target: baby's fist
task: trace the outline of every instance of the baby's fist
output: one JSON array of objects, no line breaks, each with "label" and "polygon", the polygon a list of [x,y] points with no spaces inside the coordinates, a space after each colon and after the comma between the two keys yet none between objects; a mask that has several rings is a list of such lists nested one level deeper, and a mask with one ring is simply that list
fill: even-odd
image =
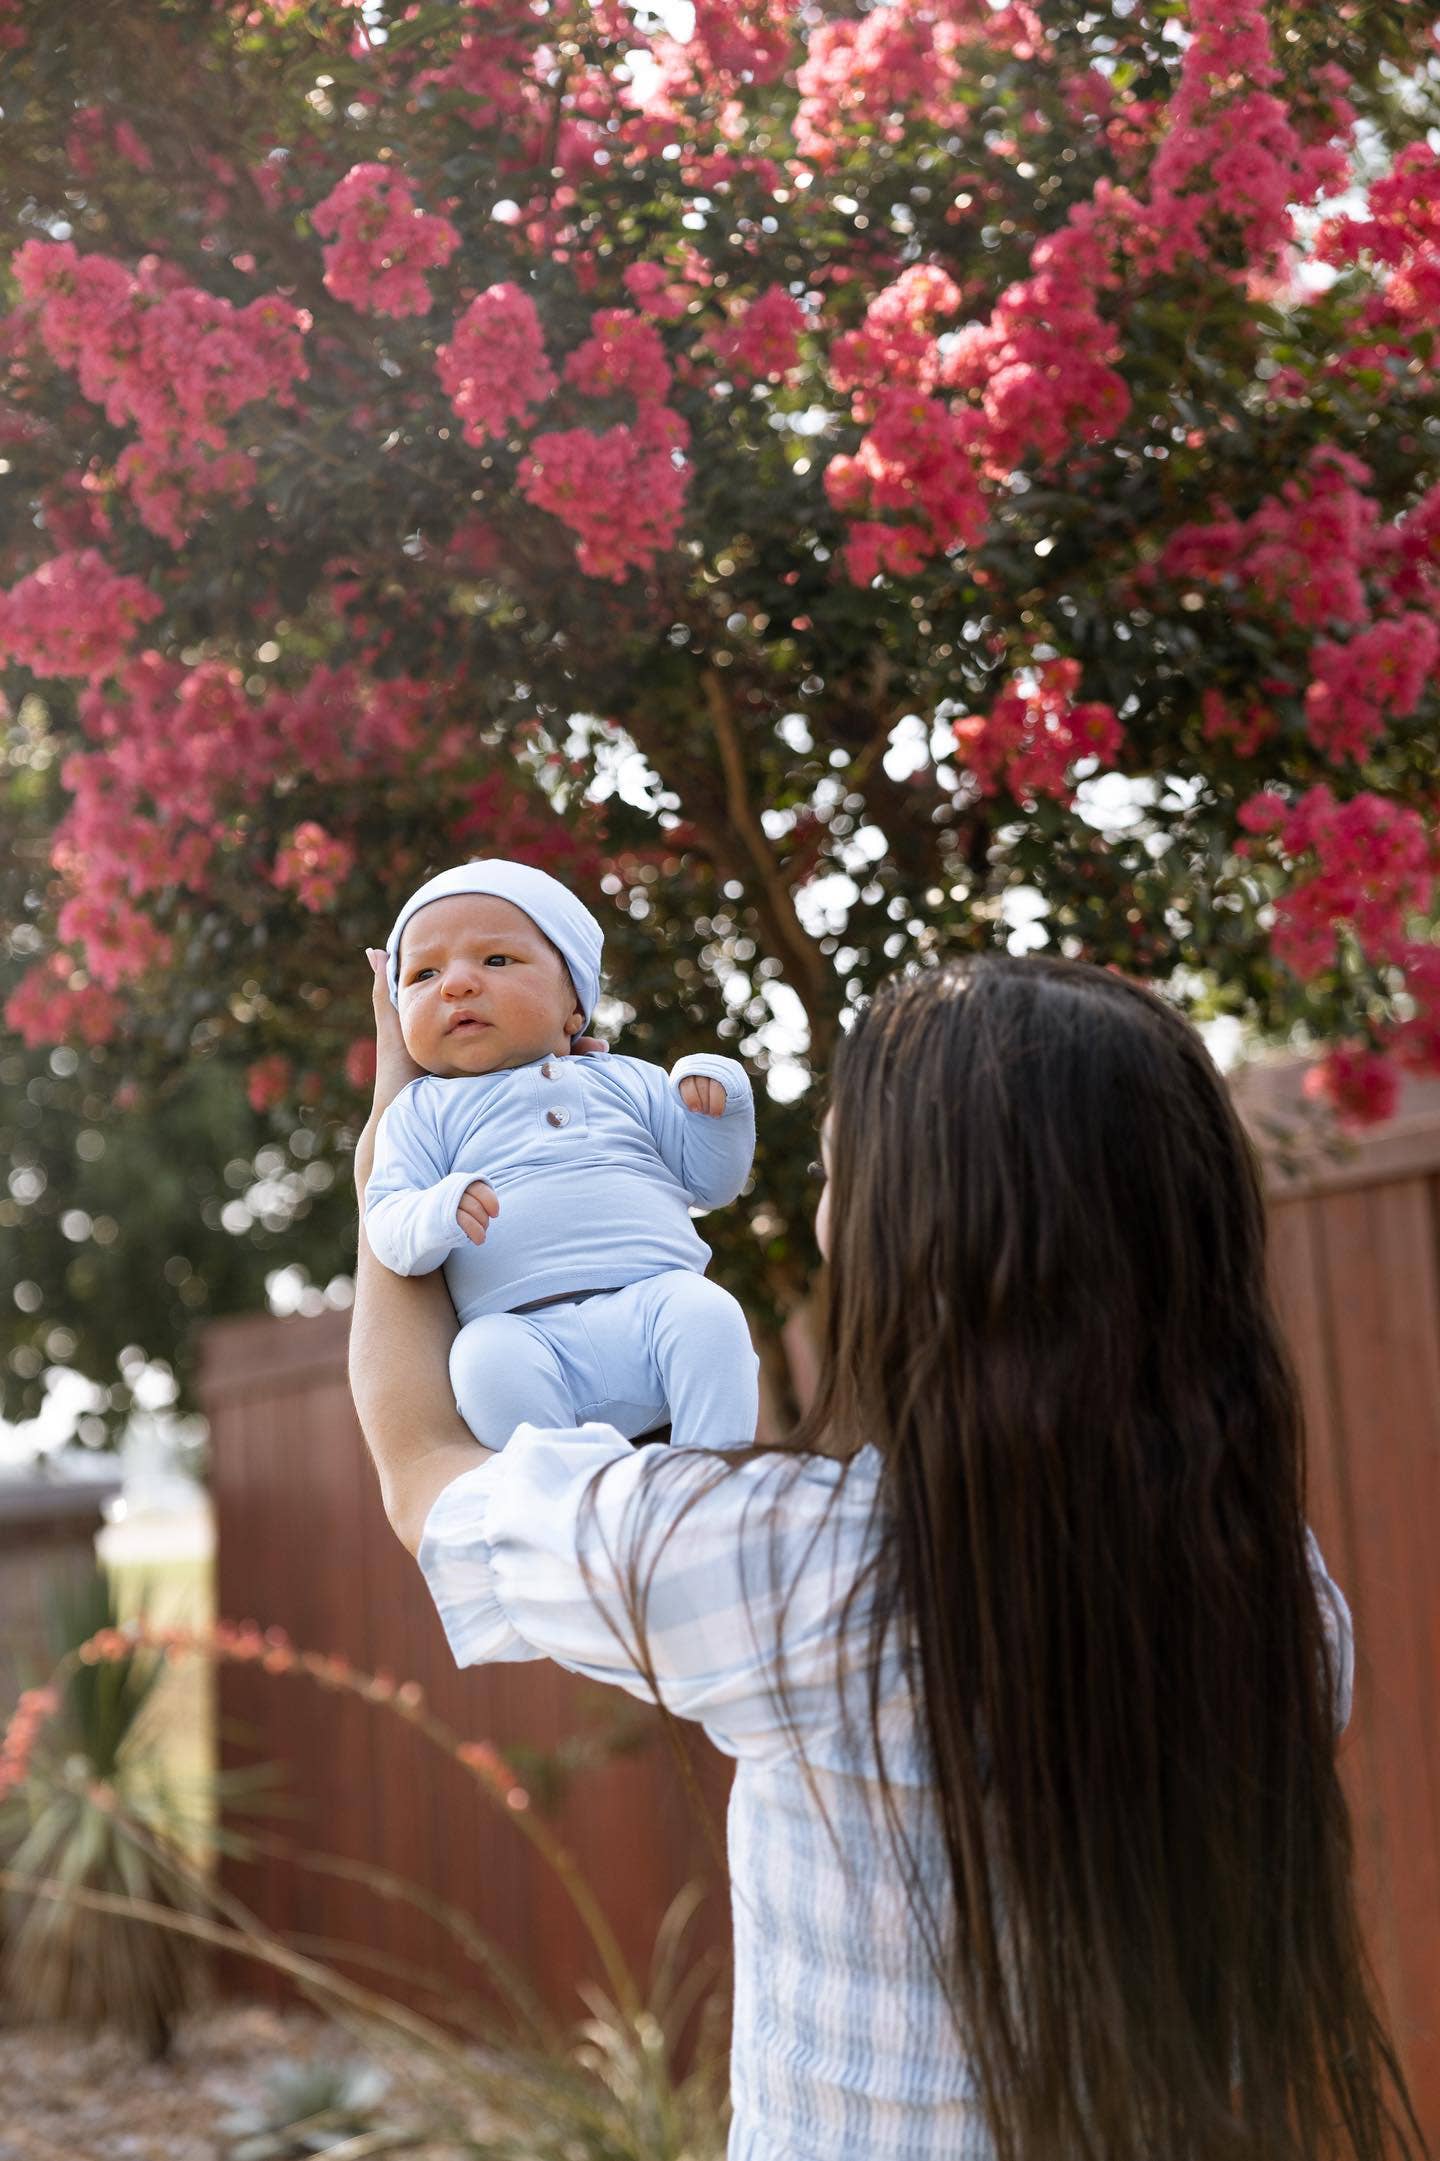
[{"label": "baby's fist", "polygon": [[466,1187],[457,1206],[457,1219],[469,1240],[476,1245],[483,1244],[490,1222],[499,1212],[499,1201],[491,1186],[483,1180],[476,1180]]},{"label": "baby's fist", "polygon": [[687,1075],[678,1084],[681,1100],[688,1109],[713,1117],[723,1116],[726,1103],[726,1093],[723,1083],[712,1078],[696,1075]]}]

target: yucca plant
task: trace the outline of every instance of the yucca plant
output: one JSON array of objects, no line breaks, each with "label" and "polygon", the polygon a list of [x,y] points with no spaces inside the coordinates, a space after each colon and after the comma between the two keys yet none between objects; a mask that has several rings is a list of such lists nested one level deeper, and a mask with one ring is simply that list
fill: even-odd
[{"label": "yucca plant", "polygon": [[[153,1709],[163,1662],[153,1651],[137,1650],[100,1663],[73,1662],[31,1778],[0,1807],[0,1855],[9,1876],[0,1977],[7,1999],[24,2017],[122,2029],[154,2057],[166,2053],[176,2019],[193,2002],[202,1970],[203,1950],[178,1932],[136,1925],[124,1917],[63,1897],[29,1897],[18,1885],[29,1879],[66,1892],[91,1891],[133,1899],[156,1909],[195,1911],[193,1879],[182,1858],[188,1799],[167,1785]],[[110,1579],[98,1571],[54,1591],[49,1623],[57,1660],[120,1623]]]},{"label": "yucca plant", "polygon": [[409,2133],[390,2130],[380,2122],[377,2113],[391,2083],[383,2071],[364,2060],[312,2061],[284,2060],[273,2066],[257,2099],[223,2117],[218,2127],[229,2141],[223,2148],[224,2161],[305,2161],[345,2147],[352,2154],[362,2142],[367,2155],[393,2151],[412,2140]]}]

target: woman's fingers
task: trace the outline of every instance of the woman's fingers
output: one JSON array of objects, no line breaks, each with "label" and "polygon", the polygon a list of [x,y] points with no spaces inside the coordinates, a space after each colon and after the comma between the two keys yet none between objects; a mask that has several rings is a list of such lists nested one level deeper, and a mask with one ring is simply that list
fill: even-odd
[{"label": "woman's fingers", "polygon": [[376,1067],[372,1105],[368,1119],[357,1144],[354,1169],[358,1187],[362,1193],[373,1163],[375,1131],[381,1115],[396,1096],[423,1071],[406,1050],[398,1013],[390,998],[384,949],[366,949],[366,957],[372,972],[372,1011],[376,1032]]}]

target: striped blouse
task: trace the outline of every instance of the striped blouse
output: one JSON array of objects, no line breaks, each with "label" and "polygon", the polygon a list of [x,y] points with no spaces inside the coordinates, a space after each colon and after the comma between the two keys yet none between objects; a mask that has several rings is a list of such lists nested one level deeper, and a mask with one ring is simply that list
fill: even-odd
[{"label": "striped blouse", "polygon": [[[633,1448],[607,1426],[565,1431],[518,1430],[506,1448],[450,1483],[430,1509],[418,1558],[459,1664],[546,1658],[653,1701],[621,1603],[622,1559],[633,1550],[637,1507],[654,1500],[661,1528],[698,1491],[668,1540],[644,1538],[643,1560],[659,1555],[645,1604],[648,1649],[662,1700],[737,1760],[728,1821],[735,1971],[730,2161],[991,2161],[974,2080],[897,1877],[877,1799],[863,1662],[869,1638],[863,1596],[843,1637],[837,1623],[847,1592],[877,1548],[880,1454],[865,1449],[849,1469],[820,1457],[753,1459],[712,1485],[703,1455]],[[882,1663],[880,1704],[885,1763],[924,1883],[946,1883],[947,1868],[898,1649]],[[1348,1718],[1354,1671],[1351,1616],[1311,1537],[1310,1552],[1338,1670],[1337,1732]],[[783,1625],[785,1679],[793,1732],[771,1698]],[[823,1816],[798,1764],[797,1738],[817,1784]],[[594,1513],[582,1511],[582,1494],[603,1465]]]}]

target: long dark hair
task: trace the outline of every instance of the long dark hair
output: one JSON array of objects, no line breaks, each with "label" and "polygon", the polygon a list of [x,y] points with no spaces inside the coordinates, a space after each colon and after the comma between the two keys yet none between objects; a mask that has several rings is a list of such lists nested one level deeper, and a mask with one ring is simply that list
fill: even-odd
[{"label": "long dark hair", "polygon": [[1377,2008],[1353,1903],[1351,1827],[1335,1767],[1334,1668],[1307,1554],[1301,1410],[1266,1288],[1264,1209],[1254,1155],[1199,1037],[1163,1000],[1111,971],[1044,957],[984,956],[894,979],[862,1010],[835,1054],[830,1092],[832,1227],[824,1364],[817,1399],[783,1447],[847,1457],[869,1442],[883,1455],[881,1534],[864,1595],[875,1674],[889,1630],[902,1629],[950,1867],[947,1902],[921,1880],[886,1779],[875,1696],[870,1721],[897,1862],[977,2077],[999,2161],[1302,2161],[1427,2151]]}]

